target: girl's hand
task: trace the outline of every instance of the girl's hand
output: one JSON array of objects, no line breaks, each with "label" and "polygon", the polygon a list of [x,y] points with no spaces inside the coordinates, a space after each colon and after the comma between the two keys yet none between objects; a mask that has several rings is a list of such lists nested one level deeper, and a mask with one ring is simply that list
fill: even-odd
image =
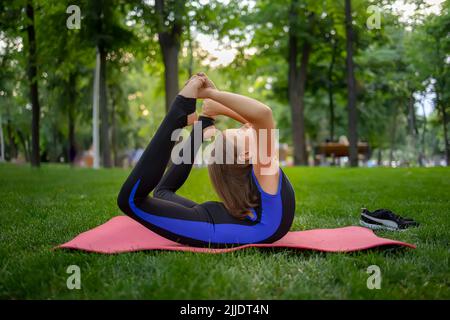
[{"label": "girl's hand", "polygon": [[205,99],[203,102],[202,110],[202,114],[203,114],[214,119],[219,115],[222,115],[224,111],[223,106],[210,99]]}]

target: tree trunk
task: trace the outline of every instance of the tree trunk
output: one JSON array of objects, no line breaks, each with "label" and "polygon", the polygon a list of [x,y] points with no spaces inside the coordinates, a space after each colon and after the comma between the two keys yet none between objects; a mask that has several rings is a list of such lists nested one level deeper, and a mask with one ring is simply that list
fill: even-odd
[{"label": "tree trunk", "polygon": [[36,43],[35,31],[34,22],[35,24],[34,15],[34,9],[31,1],[28,1],[26,7],[26,13],[28,20],[27,30],[28,40],[28,77],[31,103],[32,107],[32,122],[31,126],[32,128],[31,132],[32,136],[31,151],[31,165],[35,167],[40,167],[40,148],[39,131],[40,109],[38,93],[37,68]]},{"label": "tree trunk", "polygon": [[68,93],[69,97],[68,114],[68,138],[69,142],[68,151],[68,162],[73,166],[76,155],[77,149],[76,151],[75,130],[75,102],[76,78],[74,74],[70,74],[69,79],[68,87],[69,91]]},{"label": "tree trunk", "polygon": [[423,125],[421,141],[422,151],[423,156],[423,160],[425,163],[426,155],[426,134],[427,120],[424,103],[422,103],[423,121],[424,121]]},{"label": "tree trunk", "polygon": [[445,105],[443,105],[441,106],[442,110],[442,114],[443,120],[442,119],[443,124],[444,138],[445,149],[446,161],[446,165],[449,166],[450,166],[450,155],[449,144],[448,135],[447,130],[448,132],[447,125],[447,114],[445,109]]},{"label": "tree trunk", "polygon": [[377,165],[380,166],[382,165],[382,152],[381,148],[378,148],[377,159]]},{"label": "tree trunk", "polygon": [[358,139],[357,128],[357,120],[356,97],[356,83],[354,75],[353,48],[353,43],[354,39],[352,21],[351,0],[345,0],[345,13],[346,35],[346,44],[347,56],[346,58],[347,74],[348,102],[348,129],[349,151],[349,156],[350,166],[354,167],[358,166],[358,156],[357,143]]},{"label": "tree trunk", "polygon": [[[444,74],[444,64],[440,63],[437,67],[437,80],[435,88],[436,94],[436,105],[437,109],[441,112],[442,116],[442,121],[444,140],[445,156],[446,162],[446,166],[450,166],[450,156],[449,143],[447,133],[447,119],[446,106],[441,100],[441,93],[444,94],[446,87],[446,78]],[[436,36],[435,40],[437,45],[437,56],[441,58],[441,38]]]},{"label": "tree trunk", "polygon": [[418,136],[418,132],[416,118],[416,112],[414,106],[415,100],[413,94],[413,92],[411,92],[408,103],[408,118],[410,133],[414,150],[417,150],[418,156],[417,160],[418,160],[418,165],[423,166],[423,157],[420,147],[419,149]]},{"label": "tree trunk", "polygon": [[6,114],[7,118],[6,125],[6,129],[8,137],[8,155],[7,159],[10,160],[17,158],[17,146],[13,136],[13,130],[11,122],[11,116],[9,111],[9,107],[7,104],[6,109]]},{"label": "tree trunk", "polygon": [[[180,38],[182,29],[180,20],[175,14],[175,20],[172,24],[172,28],[170,31],[165,25],[166,15],[164,11],[164,0],[155,0],[155,7],[159,22],[158,31],[158,38],[162,53],[165,70],[164,69],[165,85],[165,101],[166,111],[168,111],[171,103],[178,93],[179,89],[178,78],[179,67],[178,60],[180,45]],[[178,3],[178,5],[182,6],[186,5],[184,1]]]},{"label": "tree trunk", "polygon": [[176,96],[179,91],[178,78],[178,72],[179,70],[178,61],[179,45],[173,44],[172,45],[171,40],[164,36],[160,36],[160,45],[162,50],[165,69],[164,76],[165,74],[165,101],[166,111],[168,111],[171,103]]},{"label": "tree trunk", "polygon": [[113,159],[114,166],[118,167],[120,166],[118,153],[117,142],[117,137],[116,116],[116,104],[117,102],[116,95],[112,93],[114,89],[115,88],[110,88],[111,96],[111,143]]},{"label": "tree trunk", "polygon": [[25,161],[30,161],[30,153],[31,153],[29,149],[28,144],[24,136],[20,130],[17,131],[17,132],[19,139],[19,140],[22,144],[24,151]]},{"label": "tree trunk", "polygon": [[[291,116],[294,151],[294,165],[308,165],[308,154],[307,156],[304,117],[304,98],[307,75],[307,67],[309,62],[309,58],[311,50],[311,44],[305,40],[302,46],[300,69],[297,65],[298,53],[298,37],[291,24],[289,35],[289,51],[288,62],[289,66],[288,81],[288,88],[289,102],[291,110]],[[292,22],[299,17],[296,11],[296,2],[292,1],[290,16]]]},{"label": "tree trunk", "polygon": [[[300,164],[301,154],[300,145],[300,141],[305,138],[301,136],[301,130],[299,110],[300,110],[299,101],[299,97],[296,90],[297,78],[297,70],[298,42],[297,38],[294,33],[296,32],[290,27],[289,33],[289,42],[288,69],[288,95],[291,112],[292,138],[293,142],[294,164],[296,165]],[[291,10],[291,16],[297,17],[297,14]]]},{"label": "tree trunk", "polygon": [[395,105],[394,109],[394,113],[392,121],[392,129],[391,134],[390,149],[389,158],[390,162],[390,166],[392,166],[392,162],[394,161],[394,152],[396,144],[397,126],[397,117],[398,109]]},{"label": "tree trunk", "polygon": [[188,76],[189,80],[192,76],[193,74],[193,65],[194,61],[193,54],[193,41],[190,29],[190,23],[187,29],[188,29],[188,42],[189,40],[188,49],[188,54],[189,58],[188,65]]},{"label": "tree trunk", "polygon": [[76,152],[77,152],[76,148],[75,133],[75,124],[74,113],[69,110],[68,115],[68,138],[69,142],[68,153],[68,160],[71,165],[73,165],[76,157]]},{"label": "tree trunk", "polygon": [[58,147],[57,149],[58,143],[58,121],[55,116],[55,118],[52,122],[52,148],[49,148],[49,149],[47,153],[48,160],[55,163],[59,162],[58,155]]},{"label": "tree trunk", "polygon": [[5,160],[5,145],[3,131],[3,121],[0,113],[0,162],[4,162]]},{"label": "tree trunk", "polygon": [[106,50],[101,46],[99,46],[100,60],[100,70],[99,93],[100,93],[99,98],[100,122],[100,141],[102,161],[103,167],[108,168],[112,166],[110,145],[109,130],[109,117],[107,104],[106,75]]},{"label": "tree trunk", "polygon": [[328,73],[328,91],[329,105],[330,117],[329,121],[330,131],[330,142],[334,141],[334,125],[335,119],[334,121],[335,116],[334,107],[333,86],[333,71],[335,63],[336,58],[337,46],[337,40],[334,40],[333,43],[332,58],[329,66]]},{"label": "tree trunk", "polygon": [[99,145],[100,147],[99,126],[99,97],[100,65],[100,54],[97,46],[96,58],[96,62],[94,75],[93,92],[93,111],[92,118],[93,116],[92,127],[93,131],[92,132],[93,141],[92,145],[93,157],[93,168],[98,169],[100,166],[100,150]]},{"label": "tree trunk", "polygon": [[440,112],[442,116],[442,122],[444,141],[444,147],[446,163],[447,166],[450,166],[450,161],[449,144],[447,132],[448,131],[447,126],[447,114],[445,109],[445,104],[441,103],[440,96],[437,89],[436,91],[436,100],[437,108]]},{"label": "tree trunk", "polygon": [[301,65],[300,68],[298,82],[299,108],[300,134],[302,138],[300,141],[299,148],[301,152],[300,157],[300,165],[308,165],[308,157],[305,131],[305,127],[304,110],[305,109],[304,102],[305,91],[307,76],[307,66],[308,66],[311,49],[309,42],[305,41],[302,47]]}]

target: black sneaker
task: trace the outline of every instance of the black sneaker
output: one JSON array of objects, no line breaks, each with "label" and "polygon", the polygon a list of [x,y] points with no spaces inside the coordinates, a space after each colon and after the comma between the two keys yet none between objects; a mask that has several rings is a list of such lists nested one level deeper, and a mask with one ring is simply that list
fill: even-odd
[{"label": "black sneaker", "polygon": [[419,223],[409,218],[404,218],[395,214],[391,211],[387,209],[378,209],[372,212],[363,207],[362,209],[360,220],[360,224],[365,227],[375,230],[388,230],[393,231],[404,230],[410,227],[414,227],[419,226]]}]

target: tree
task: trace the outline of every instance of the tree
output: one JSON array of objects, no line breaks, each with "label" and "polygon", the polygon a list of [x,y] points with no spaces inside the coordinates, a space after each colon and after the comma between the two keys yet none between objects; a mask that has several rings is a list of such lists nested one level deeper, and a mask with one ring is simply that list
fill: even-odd
[{"label": "tree", "polygon": [[29,83],[30,99],[32,107],[32,125],[31,160],[31,166],[40,167],[40,144],[39,133],[40,113],[40,109],[38,89],[37,60],[37,49],[35,29],[34,7],[32,0],[28,0],[26,6],[27,25],[28,47],[28,79]]},{"label": "tree", "polygon": [[[186,1],[173,1],[155,0],[155,7],[157,23],[157,32],[165,69],[164,68],[165,91],[166,111],[170,106],[170,104],[177,94],[179,90],[178,77],[179,70],[178,63],[178,58],[180,47],[180,40],[183,29],[182,19],[185,14],[186,8]],[[173,17],[168,24],[170,14]]]},{"label": "tree", "polygon": [[67,28],[66,23],[69,15],[65,12],[71,5],[70,1],[53,1],[41,3],[41,19],[47,23],[40,25],[38,31],[47,36],[42,41],[42,52],[41,64],[48,75],[43,81],[45,82],[43,94],[47,94],[46,100],[51,110],[50,114],[44,115],[47,123],[52,122],[54,128],[50,131],[60,133],[61,141],[54,140],[52,144],[54,151],[51,155],[54,159],[63,157],[72,165],[78,152],[76,132],[78,123],[77,119],[83,110],[80,102],[84,93],[80,85],[83,80],[91,77],[89,68],[92,63],[92,56],[94,48],[81,38],[81,30]]},{"label": "tree", "polygon": [[[447,165],[450,165],[450,149],[448,135],[448,116],[450,101],[450,83],[448,79],[450,76],[450,69],[448,61],[448,52],[450,52],[450,41],[448,37],[448,31],[450,27],[450,3],[447,1],[442,4],[443,7],[440,15],[436,15],[432,14],[426,17],[420,17],[423,21],[414,26],[414,31],[409,38],[407,43],[409,60],[414,70],[416,77],[416,82],[422,82],[422,88],[428,86],[432,88],[436,96],[434,103],[442,129],[443,150]],[[423,136],[422,141],[426,141]]]},{"label": "tree", "polygon": [[[304,100],[307,77],[307,70],[310,56],[312,49],[312,43],[310,39],[309,32],[304,32],[302,41],[300,41],[299,36],[298,24],[299,20],[299,12],[300,8],[297,0],[292,0],[289,15],[289,53],[288,62],[289,66],[288,87],[289,102],[290,104],[293,129],[294,155],[294,163],[300,165],[308,165],[308,157],[306,147],[304,108]],[[311,13],[306,10],[301,10],[304,12],[303,23],[310,29],[314,19],[314,13]],[[300,60],[300,64],[298,67],[298,60]]]},{"label": "tree", "polygon": [[89,42],[95,45],[97,51],[99,64],[95,67],[99,69],[99,94],[100,132],[100,141],[102,160],[103,166],[108,168],[112,166],[112,162],[110,144],[110,136],[108,103],[107,94],[107,72],[107,57],[109,52],[114,49],[122,47],[133,39],[133,34],[123,26],[124,20],[123,14],[120,10],[122,2],[119,0],[102,0],[98,1],[88,1],[83,5],[86,9],[81,12],[85,12],[85,35]]},{"label": "tree", "polygon": [[448,31],[450,28],[450,5],[447,1],[447,6],[443,12],[443,15],[437,17],[433,15],[428,20],[425,25],[426,32],[433,41],[432,46],[434,52],[433,57],[436,63],[434,65],[433,76],[436,81],[435,87],[436,99],[436,107],[439,111],[441,119],[443,134],[445,158],[447,166],[450,166],[450,148],[448,136],[448,129],[447,125],[448,121],[448,111],[447,109],[450,104],[450,95],[448,92],[450,87],[449,83],[450,71],[449,64],[446,60],[450,51],[450,41],[448,38]]}]

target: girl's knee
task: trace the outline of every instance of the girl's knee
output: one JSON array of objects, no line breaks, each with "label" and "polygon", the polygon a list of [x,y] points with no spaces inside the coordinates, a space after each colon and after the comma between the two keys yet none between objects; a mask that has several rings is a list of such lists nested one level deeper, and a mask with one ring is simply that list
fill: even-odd
[{"label": "girl's knee", "polygon": [[131,192],[132,191],[127,189],[129,188],[122,187],[117,197],[117,204],[121,211],[125,213],[126,215],[129,210],[129,199]]}]

